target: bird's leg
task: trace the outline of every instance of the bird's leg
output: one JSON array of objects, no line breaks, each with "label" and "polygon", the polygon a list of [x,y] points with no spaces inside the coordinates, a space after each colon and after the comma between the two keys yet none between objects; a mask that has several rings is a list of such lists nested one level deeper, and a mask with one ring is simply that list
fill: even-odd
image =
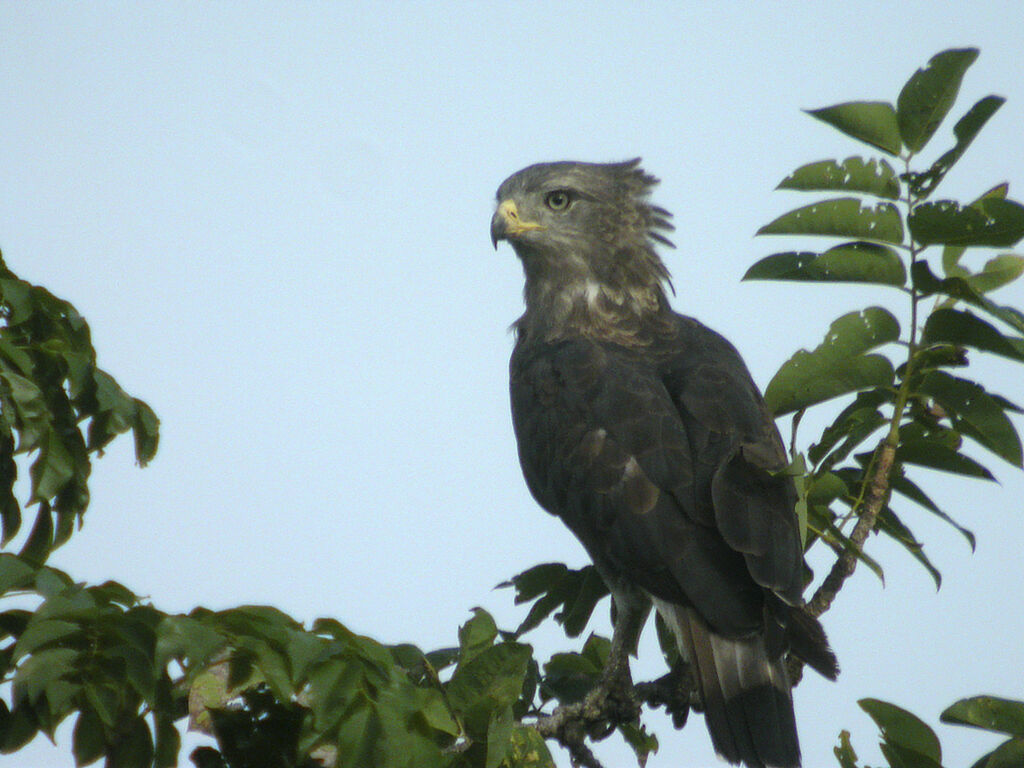
[{"label": "bird's leg", "polygon": [[650,602],[638,595],[621,595],[614,599],[614,625],[610,651],[601,679],[586,697],[585,707],[599,710],[615,722],[632,722],[638,717],[640,705],[634,689],[629,666],[629,654],[636,654],[640,633],[650,611]]},{"label": "bird's leg", "polygon": [[631,687],[632,683],[629,665],[629,656],[637,654],[639,637],[650,610],[650,602],[646,600],[625,599],[615,601],[615,618],[610,651],[603,676],[605,680],[621,679]]}]

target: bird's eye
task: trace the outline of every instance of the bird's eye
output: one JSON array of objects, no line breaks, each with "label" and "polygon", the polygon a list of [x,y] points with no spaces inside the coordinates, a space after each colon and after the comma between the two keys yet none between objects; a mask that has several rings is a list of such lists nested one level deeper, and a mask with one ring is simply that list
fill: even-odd
[{"label": "bird's eye", "polygon": [[568,208],[572,200],[570,192],[566,190],[555,190],[548,193],[545,197],[545,203],[552,211],[562,211]]}]

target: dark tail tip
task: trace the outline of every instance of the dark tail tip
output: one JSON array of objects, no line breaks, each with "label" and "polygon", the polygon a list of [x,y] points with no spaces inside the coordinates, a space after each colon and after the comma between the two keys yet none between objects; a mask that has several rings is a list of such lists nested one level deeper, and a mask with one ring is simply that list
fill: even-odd
[{"label": "dark tail tip", "polygon": [[749,768],[799,768],[800,756],[794,713],[791,698],[773,685],[768,684],[745,690],[725,702],[726,717],[731,738],[731,755],[712,731],[712,736],[716,749],[730,762],[743,764]]},{"label": "dark tail tip", "polygon": [[791,651],[820,674],[833,681],[837,678],[839,671],[838,661],[828,642],[824,629],[818,620],[802,609],[796,608],[790,612],[787,623],[786,636]]}]

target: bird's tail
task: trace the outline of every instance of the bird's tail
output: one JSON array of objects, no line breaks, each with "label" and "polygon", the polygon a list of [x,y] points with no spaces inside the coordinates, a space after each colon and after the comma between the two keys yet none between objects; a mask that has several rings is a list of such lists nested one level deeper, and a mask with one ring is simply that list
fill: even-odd
[{"label": "bird's tail", "polygon": [[706,723],[716,752],[732,764],[742,763],[751,768],[795,768],[800,765],[800,754],[790,687],[783,656],[770,654],[762,636],[734,640],[714,634],[692,608],[661,604],[658,608],[666,622],[674,631],[681,652],[694,670],[704,704]]}]

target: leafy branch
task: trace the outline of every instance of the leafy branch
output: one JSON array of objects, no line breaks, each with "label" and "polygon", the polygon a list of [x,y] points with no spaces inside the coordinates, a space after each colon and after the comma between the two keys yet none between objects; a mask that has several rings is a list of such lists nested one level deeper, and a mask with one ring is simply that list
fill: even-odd
[{"label": "leafy branch", "polygon": [[[798,352],[779,370],[766,389],[766,402],[777,415],[794,414],[793,460],[811,468],[802,479],[802,497],[806,502],[807,548],[823,540],[838,556],[807,606],[816,616],[826,611],[859,561],[882,576],[881,566],[863,552],[868,535],[875,530],[896,539],[940,583],[941,577],[912,533],[889,505],[894,491],[953,525],[973,543],[973,535],[944,512],[906,475],[907,467],[924,466],[970,477],[992,479],[992,472],[959,450],[964,436],[1017,467],[1021,467],[1021,442],[1007,412],[1020,412],[1011,402],[950,371],[967,366],[967,347],[1024,362],[1021,315],[1016,309],[996,305],[984,295],[1024,273],[1024,257],[1003,253],[974,274],[960,263],[967,248],[1013,246],[1024,236],[1024,207],[1006,198],[1007,185],[997,186],[966,207],[952,201],[930,202],[929,198],[1004,99],[989,95],[975,104],[954,127],[956,143],[922,172],[912,166],[952,107],[966,71],[978,55],[977,49],[954,49],[937,54],[904,85],[895,105],[880,101],[849,102],[809,112],[812,116],[900,161],[904,169],[898,175],[885,157],[822,161],[803,166],[781,182],[779,189],[855,193],[861,196],[826,200],[788,212],[760,229],[758,234],[856,237],[820,253],[774,253],[751,266],[744,279],[762,279],[865,283],[899,288],[908,298],[909,327],[904,337],[893,313],[877,305],[834,321],[821,347]],[[856,396],[804,455],[798,454],[796,430],[805,409],[852,394]],[[976,315],[954,308],[958,302],[974,305],[1016,332],[1008,335]],[[930,247],[943,245],[941,262],[946,278],[935,278],[926,256]],[[899,368],[875,349],[896,342],[905,353]],[[869,453],[854,452],[880,429],[883,433]],[[922,301],[934,296],[941,300],[925,314]],[[842,529],[848,520],[857,521],[848,536]],[[849,508],[840,515],[832,507],[836,502]]]}]

